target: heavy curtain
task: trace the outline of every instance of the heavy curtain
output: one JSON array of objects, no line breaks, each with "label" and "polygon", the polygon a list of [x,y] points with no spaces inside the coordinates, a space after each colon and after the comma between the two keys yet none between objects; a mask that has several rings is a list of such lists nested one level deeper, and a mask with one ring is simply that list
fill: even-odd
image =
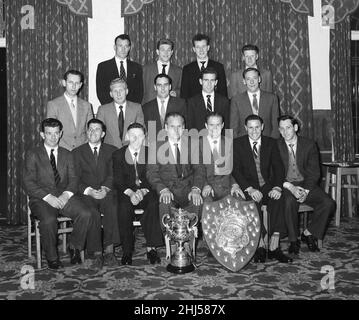
[{"label": "heavy curtain", "polygon": [[260,66],[271,70],[274,80],[274,90],[279,96],[281,112],[291,114],[300,120],[302,127],[302,135],[313,137],[313,122],[309,54],[308,25],[307,14],[296,13],[291,5],[278,0],[176,0],[156,0],[151,3],[147,4],[135,15],[125,16],[125,32],[129,34],[134,45],[131,52],[132,58],[142,64],[154,61],[156,56],[156,42],[163,37],[169,38],[175,41],[174,63],[183,66],[191,61],[194,57],[191,41],[193,35],[200,32],[208,34],[211,38],[211,48],[210,57],[224,64],[228,81],[230,74],[241,66],[241,47],[247,43],[256,44],[260,49]]},{"label": "heavy curtain", "polygon": [[350,54],[351,42],[350,17],[348,16],[341,22],[335,24],[334,28],[330,32],[330,67],[331,99],[333,126],[334,161],[343,162],[353,161],[355,157],[354,142],[354,136],[352,110],[351,75],[351,58]]},{"label": "heavy curtain", "polygon": [[[5,4],[6,18],[7,62],[8,87],[7,91],[8,101],[7,111],[8,121],[8,199],[7,220],[9,224],[26,223],[26,195],[22,180],[22,171],[24,166],[25,152],[41,141],[39,133],[39,125],[46,113],[46,102],[63,93],[60,81],[65,71],[71,68],[79,70],[87,77],[88,71],[88,36],[87,17],[72,14],[68,7],[59,4],[55,1],[31,0],[20,0],[14,1],[6,0]],[[34,7],[34,29],[22,29],[22,18],[26,15],[21,13],[21,8],[26,5]],[[87,88],[81,92],[82,97],[87,98]]]}]

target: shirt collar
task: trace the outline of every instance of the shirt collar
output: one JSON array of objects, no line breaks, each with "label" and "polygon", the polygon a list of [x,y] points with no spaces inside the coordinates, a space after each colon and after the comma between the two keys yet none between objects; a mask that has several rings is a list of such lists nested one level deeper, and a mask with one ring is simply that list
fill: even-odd
[{"label": "shirt collar", "polygon": [[67,96],[69,95],[66,93],[66,90],[64,93],[64,96],[68,103],[69,103],[70,105],[72,100],[75,105],[76,107],[77,105],[77,95],[74,97]]},{"label": "shirt collar", "polygon": [[51,154],[51,150],[54,149],[54,153],[57,153],[58,149],[58,145],[55,147],[51,147],[47,146],[44,142],[44,146],[49,156]]},{"label": "shirt collar", "polygon": [[166,70],[170,70],[168,69],[170,65],[170,61],[169,61],[166,63],[164,63],[159,60],[157,60],[157,64],[158,68],[162,71],[162,67],[164,67],[161,65],[165,64],[166,66]]},{"label": "shirt collar", "polygon": [[97,144],[96,145],[90,142],[88,142],[89,145],[92,150],[94,150],[94,147],[97,147],[98,152],[101,146],[101,142],[100,142]]},{"label": "shirt collar", "polygon": [[170,96],[166,96],[168,97],[164,99],[159,99],[161,98],[157,97],[158,105],[161,106],[161,101],[164,100],[165,104],[166,105],[167,105],[169,100]]},{"label": "shirt collar", "polygon": [[206,57],[208,58],[203,60],[202,58],[201,60],[197,59],[197,62],[200,68],[202,67],[202,63],[201,62],[205,61],[205,64],[204,65],[206,69],[208,66],[209,57]]},{"label": "shirt collar", "polygon": [[[121,105],[123,106],[123,110],[127,109],[126,108],[127,101],[125,100],[126,101],[122,104]],[[120,104],[119,104],[115,102],[114,103],[116,107],[116,109],[119,109]]]},{"label": "shirt collar", "polygon": [[257,140],[256,141],[252,139],[248,136],[251,147],[253,146],[253,142],[257,142],[257,145],[255,146],[260,146],[261,144],[261,137]]},{"label": "shirt collar", "polygon": [[293,142],[289,142],[285,141],[286,145],[287,143],[288,149],[290,147],[289,144],[293,144],[293,148],[294,147],[296,146],[298,141],[298,137],[296,136]]},{"label": "shirt collar", "polygon": [[124,63],[125,65],[127,62],[127,57],[124,59],[123,60],[121,59],[117,56],[115,56],[115,59],[119,64],[122,60]]}]

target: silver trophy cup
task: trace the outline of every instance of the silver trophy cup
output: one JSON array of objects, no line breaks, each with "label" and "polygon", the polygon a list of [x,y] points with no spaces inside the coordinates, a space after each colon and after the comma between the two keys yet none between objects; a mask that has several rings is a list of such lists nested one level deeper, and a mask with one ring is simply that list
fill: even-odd
[{"label": "silver trophy cup", "polygon": [[195,239],[197,235],[197,226],[198,218],[196,214],[188,212],[180,208],[179,209],[171,208],[171,214],[163,215],[162,222],[166,229],[166,236],[175,243],[177,248],[171,256],[171,261],[167,268],[169,272],[180,274],[193,271],[195,268],[193,263],[194,259],[194,254],[192,254],[188,242]]}]

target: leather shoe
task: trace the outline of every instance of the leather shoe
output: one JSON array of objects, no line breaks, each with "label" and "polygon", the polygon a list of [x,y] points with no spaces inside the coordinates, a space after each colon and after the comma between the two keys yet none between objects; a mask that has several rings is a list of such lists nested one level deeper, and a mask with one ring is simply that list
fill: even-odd
[{"label": "leather shoe", "polygon": [[306,243],[308,247],[309,250],[313,252],[320,251],[317,245],[317,242],[315,238],[311,235],[307,236],[303,234],[302,232],[301,237],[302,242]]},{"label": "leather shoe", "polygon": [[156,250],[152,249],[151,250],[147,252],[147,258],[150,262],[151,264],[160,263],[161,261]]},{"label": "leather shoe", "polygon": [[272,251],[270,249],[268,253],[268,258],[271,259],[275,259],[282,263],[286,263],[293,262],[293,259],[285,255],[284,254],[281,249],[280,247],[279,247]]},{"label": "leather shoe", "polygon": [[132,265],[132,254],[130,253],[128,254],[123,254],[121,261],[121,264],[124,265]]},{"label": "leather shoe", "polygon": [[103,267],[104,262],[104,258],[103,258],[102,254],[98,254],[94,256],[96,257],[95,258],[92,263],[91,266],[92,269],[96,269],[101,270]]},{"label": "leather shoe", "polygon": [[298,240],[296,241],[290,242],[290,246],[288,248],[288,252],[289,254],[293,254],[298,255],[300,250],[300,241]]},{"label": "leather shoe", "polygon": [[103,262],[105,266],[114,267],[114,266],[118,266],[118,262],[114,254],[112,253],[106,253],[103,258]]},{"label": "leather shoe", "polygon": [[69,247],[68,249],[69,251],[70,259],[70,263],[72,264],[76,264],[76,263],[80,264],[82,263],[81,259],[80,250],[78,249],[74,249]]},{"label": "leather shoe", "polygon": [[260,262],[261,263],[265,263],[266,259],[266,249],[262,247],[258,247],[253,257],[253,261],[256,263]]},{"label": "leather shoe", "polygon": [[51,269],[56,270],[63,267],[62,262],[61,264],[60,260],[56,259],[58,260],[48,261],[48,268]]}]

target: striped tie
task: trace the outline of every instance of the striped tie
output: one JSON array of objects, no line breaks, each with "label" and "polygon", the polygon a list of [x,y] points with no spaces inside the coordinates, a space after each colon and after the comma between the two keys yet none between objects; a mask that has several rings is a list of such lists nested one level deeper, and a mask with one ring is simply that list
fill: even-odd
[{"label": "striped tie", "polygon": [[56,164],[55,157],[53,153],[54,151],[54,149],[51,149],[50,160],[51,165],[53,170],[55,181],[56,186],[60,183],[61,179],[57,169]]},{"label": "striped tie", "polygon": [[258,151],[256,146],[257,144],[257,142],[253,142],[253,155],[256,160],[258,157]]},{"label": "striped tie", "polygon": [[211,99],[211,95],[207,95],[207,102],[206,106],[207,112],[210,112],[208,113],[212,112],[212,105],[210,97]]}]

